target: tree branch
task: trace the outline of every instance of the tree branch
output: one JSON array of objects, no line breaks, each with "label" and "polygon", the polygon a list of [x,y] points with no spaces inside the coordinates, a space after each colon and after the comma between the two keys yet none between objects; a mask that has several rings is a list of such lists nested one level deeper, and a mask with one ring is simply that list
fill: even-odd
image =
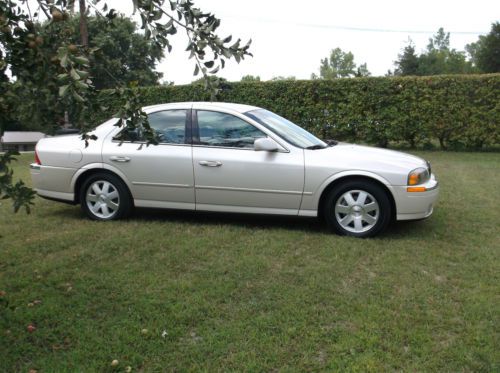
[{"label": "tree branch", "polygon": [[44,5],[41,0],[37,0],[37,1],[39,5],[39,7],[50,21],[51,17],[51,16],[47,11],[44,6]]}]

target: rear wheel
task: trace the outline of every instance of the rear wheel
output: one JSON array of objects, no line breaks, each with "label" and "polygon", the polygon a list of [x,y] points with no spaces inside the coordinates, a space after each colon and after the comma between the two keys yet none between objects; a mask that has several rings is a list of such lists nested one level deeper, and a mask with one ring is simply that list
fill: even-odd
[{"label": "rear wheel", "polygon": [[329,194],[326,199],[324,209],[324,216],[327,223],[335,232],[344,235],[358,237],[371,237],[376,235],[386,229],[391,219],[391,205],[385,190],[374,182],[358,180],[347,181],[335,187]]},{"label": "rear wheel", "polygon": [[80,193],[80,201],[81,207],[88,217],[94,220],[114,220],[129,216],[132,206],[131,197],[125,184],[116,176],[104,173],[99,173],[90,176],[83,184]]}]

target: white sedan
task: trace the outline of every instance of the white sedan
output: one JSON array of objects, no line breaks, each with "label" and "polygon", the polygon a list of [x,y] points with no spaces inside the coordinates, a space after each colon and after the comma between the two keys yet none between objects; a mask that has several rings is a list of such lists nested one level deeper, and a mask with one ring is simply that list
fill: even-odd
[{"label": "white sedan", "polygon": [[427,161],[401,152],[348,144],[328,144],[291,122],[269,111],[253,106],[223,103],[192,102],[157,105],[144,108],[151,126],[157,134],[161,144],[146,146],[140,130],[132,131],[116,127],[117,119],[112,119],[98,126],[93,132],[98,138],[86,147],[78,134],[41,139],[36,146],[36,163],[30,165],[34,188],[41,197],[80,205],[89,218],[97,220],[113,220],[127,216],[134,207],[142,207],[244,213],[293,215],[324,218],[331,229],[340,234],[361,237],[372,236],[384,230],[392,220],[413,220],[426,218],[431,215],[438,195],[438,184]]}]

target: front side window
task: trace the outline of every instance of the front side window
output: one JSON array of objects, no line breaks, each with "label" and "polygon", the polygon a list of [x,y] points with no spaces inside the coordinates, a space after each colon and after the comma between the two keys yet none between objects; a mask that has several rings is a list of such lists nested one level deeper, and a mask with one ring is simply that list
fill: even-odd
[{"label": "front side window", "polygon": [[218,112],[198,110],[197,114],[199,133],[199,144],[204,145],[241,148],[253,148],[255,140],[259,138],[266,138],[266,134],[247,122],[233,115]]},{"label": "front side window", "polygon": [[302,148],[322,148],[327,147],[327,144],[299,126],[284,118],[272,112],[262,109],[257,109],[245,113],[245,115],[272,131],[293,145]]},{"label": "front side window", "polygon": [[[165,111],[161,111],[149,114],[148,119],[150,126],[155,132],[160,143],[177,144],[185,144],[185,130],[186,126],[187,110],[167,110]],[[142,129],[139,128],[132,131],[125,129],[114,139],[128,141],[136,141],[140,142],[145,140]]]}]

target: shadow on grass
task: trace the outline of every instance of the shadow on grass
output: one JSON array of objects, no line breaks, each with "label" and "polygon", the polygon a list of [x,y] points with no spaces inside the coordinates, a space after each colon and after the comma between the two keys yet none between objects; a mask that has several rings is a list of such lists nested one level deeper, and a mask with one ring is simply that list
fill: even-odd
[{"label": "shadow on grass", "polygon": [[[313,233],[332,234],[322,219],[307,217],[272,215],[246,214],[180,210],[155,209],[151,208],[136,208],[131,216],[128,220],[138,222],[166,222],[200,224],[218,226],[225,225],[230,226],[263,229],[283,229],[293,231],[307,231]],[[436,227],[428,220],[422,220],[418,221],[401,221],[392,223],[386,231],[377,237],[382,238],[390,238],[394,239],[399,238],[422,237],[422,234],[428,234]],[[64,219],[78,220],[87,219],[78,206],[73,206],[52,211],[47,215],[58,216]]]}]

